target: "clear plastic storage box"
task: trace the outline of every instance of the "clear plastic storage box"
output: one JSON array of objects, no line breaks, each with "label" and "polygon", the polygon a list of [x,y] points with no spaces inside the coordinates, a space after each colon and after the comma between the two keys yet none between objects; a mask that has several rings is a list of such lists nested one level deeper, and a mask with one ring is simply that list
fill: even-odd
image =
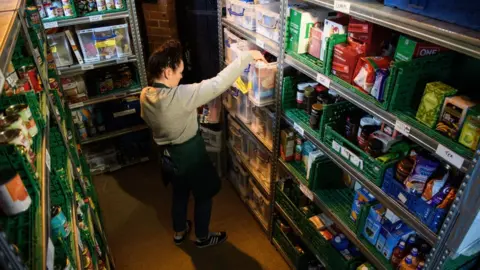
[{"label": "clear plastic storage box", "polygon": [[237,99],[236,105],[237,105],[236,117],[240,119],[243,123],[247,124],[251,124],[252,114],[252,104],[249,100],[248,96],[240,92],[239,93]]},{"label": "clear plastic storage box", "polygon": [[278,43],[279,43],[280,39],[280,27],[281,23],[280,18],[280,3],[275,3],[268,5],[257,5],[255,10],[256,16],[256,32]]},{"label": "clear plastic storage box", "polygon": [[109,26],[104,27],[78,30],[76,31],[78,36],[85,62],[95,62],[105,60],[114,59],[131,55],[132,53],[128,30],[128,24],[123,24],[119,25]]},{"label": "clear plastic storage box", "polygon": [[235,58],[234,53],[232,50],[232,45],[242,41],[241,38],[238,37],[227,29],[228,28],[224,28],[224,36],[225,56],[225,62],[228,64],[232,62]]},{"label": "clear plastic storage box", "polygon": [[227,19],[233,22],[237,25],[239,25],[250,30],[255,30],[255,5],[252,3],[248,3],[236,0],[226,0],[226,7]]},{"label": "clear plastic storage box", "polygon": [[64,32],[59,33],[51,34],[47,36],[47,38],[55,63],[59,67],[68,66],[73,64],[73,59],[70,46],[66,36]]},{"label": "clear plastic storage box", "polygon": [[269,63],[258,62],[250,66],[248,82],[249,89],[249,97],[253,104],[260,107],[272,104],[275,102],[275,84],[276,80],[277,62]]}]

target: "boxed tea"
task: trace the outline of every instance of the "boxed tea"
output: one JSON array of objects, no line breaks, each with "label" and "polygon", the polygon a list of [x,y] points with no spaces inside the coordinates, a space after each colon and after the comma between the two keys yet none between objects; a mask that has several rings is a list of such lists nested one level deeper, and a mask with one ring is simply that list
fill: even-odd
[{"label": "boxed tea", "polygon": [[401,35],[399,39],[397,47],[395,52],[394,59],[397,61],[409,61],[415,58],[423,57],[425,56],[434,55],[442,51],[446,51],[447,49],[437,45],[423,41],[418,40]]},{"label": "boxed tea", "polygon": [[466,97],[462,96],[455,96],[451,97],[447,97],[445,100],[438,124],[435,129],[444,135],[449,137],[453,139],[456,139],[461,129],[469,108],[474,106],[476,104],[470,100]]},{"label": "boxed tea", "polygon": [[429,127],[434,128],[438,120],[440,111],[446,97],[456,94],[457,90],[450,86],[442,82],[439,81],[435,82],[431,82],[426,84],[425,90],[416,114],[416,119],[423,123]]},{"label": "boxed tea", "polygon": [[307,53],[308,45],[310,37],[310,31],[313,26],[318,22],[322,23],[328,16],[329,10],[321,8],[311,9],[307,9],[298,7],[294,7],[290,9],[290,16],[289,31],[290,35],[288,41],[288,48],[294,52],[300,54]]},{"label": "boxed tea", "polygon": [[459,140],[460,143],[473,150],[477,150],[478,145],[480,138],[480,105],[478,105],[468,110],[467,116],[460,133]]}]

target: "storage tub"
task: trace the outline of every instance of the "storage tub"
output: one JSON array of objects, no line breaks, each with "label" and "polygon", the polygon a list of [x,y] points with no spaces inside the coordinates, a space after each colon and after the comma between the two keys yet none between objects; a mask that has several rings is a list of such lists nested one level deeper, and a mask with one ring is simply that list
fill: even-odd
[{"label": "storage tub", "polygon": [[58,67],[68,66],[73,64],[73,58],[71,54],[71,49],[65,34],[64,32],[53,34],[46,36],[53,55],[55,63]]},{"label": "storage tub", "polygon": [[127,56],[132,54],[128,31],[128,24],[123,24],[121,25],[109,26],[97,28],[85,29],[76,31],[80,42],[80,45],[85,62],[95,62],[103,60],[115,59],[115,58]]},{"label": "storage tub", "polygon": [[262,62],[258,62],[254,65],[251,65],[249,73],[249,81],[248,85],[249,91],[249,97],[252,102],[255,106],[264,106],[272,104],[275,102],[274,96],[275,92],[275,87],[277,67],[277,63],[275,62],[266,64]]},{"label": "storage tub", "polygon": [[241,38],[238,37],[231,32],[226,28],[224,28],[224,36],[225,56],[225,62],[228,64],[235,59],[236,55],[234,58],[234,53],[232,50],[232,45],[241,41]]},{"label": "storage tub", "polygon": [[251,123],[252,115],[252,105],[248,98],[248,96],[239,92],[239,96],[238,94],[236,105],[237,103],[237,110],[236,115],[242,122],[246,124],[250,124]]},{"label": "storage tub", "polygon": [[251,30],[255,30],[255,5],[251,3],[246,3],[241,1],[235,0],[226,0],[226,7],[227,19],[233,22],[237,25],[239,25],[247,29]]},{"label": "storage tub", "polygon": [[383,3],[387,6],[393,7],[441,20],[476,30],[480,30],[480,1],[462,0],[386,0]]},{"label": "storage tub", "polygon": [[255,10],[256,16],[256,32],[278,43],[280,42],[280,27],[281,23],[280,18],[280,3],[274,3],[270,5],[258,5]]}]

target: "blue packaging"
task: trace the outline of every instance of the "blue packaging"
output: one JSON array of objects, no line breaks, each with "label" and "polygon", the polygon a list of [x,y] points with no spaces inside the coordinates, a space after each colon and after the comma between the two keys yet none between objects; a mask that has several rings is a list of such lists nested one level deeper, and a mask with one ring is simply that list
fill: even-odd
[{"label": "blue packaging", "polygon": [[398,244],[402,240],[406,241],[410,235],[415,232],[407,225],[401,221],[398,221],[393,224],[389,222],[385,222],[382,228],[379,236],[377,242],[376,247],[382,254],[386,259],[390,260],[394,249]]},{"label": "blue packaging", "polygon": [[351,217],[353,221],[356,221],[361,210],[361,206],[366,203],[369,203],[375,201],[375,197],[369,193],[366,189],[362,187],[363,188],[358,189],[356,192],[352,206]]},{"label": "blue packaging", "polygon": [[380,204],[378,204],[371,207],[365,225],[365,227],[363,228],[362,235],[373,245],[377,244],[376,243],[382,227],[384,220],[383,216],[385,212],[385,208]]}]

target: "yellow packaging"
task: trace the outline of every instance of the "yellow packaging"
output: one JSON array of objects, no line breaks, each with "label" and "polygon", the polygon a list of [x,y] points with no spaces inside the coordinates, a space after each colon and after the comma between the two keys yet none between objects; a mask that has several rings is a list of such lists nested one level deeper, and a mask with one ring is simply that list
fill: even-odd
[{"label": "yellow packaging", "polygon": [[468,112],[467,116],[462,128],[459,138],[459,142],[469,148],[473,150],[477,149],[480,138],[480,107],[477,105]]},{"label": "yellow packaging", "polygon": [[431,82],[426,84],[425,90],[418,109],[416,115],[417,120],[418,120],[426,125],[431,128],[434,128],[437,122],[439,117],[440,111],[444,103],[445,98],[452,95],[456,94],[457,90],[450,86],[439,81],[435,82]]}]

